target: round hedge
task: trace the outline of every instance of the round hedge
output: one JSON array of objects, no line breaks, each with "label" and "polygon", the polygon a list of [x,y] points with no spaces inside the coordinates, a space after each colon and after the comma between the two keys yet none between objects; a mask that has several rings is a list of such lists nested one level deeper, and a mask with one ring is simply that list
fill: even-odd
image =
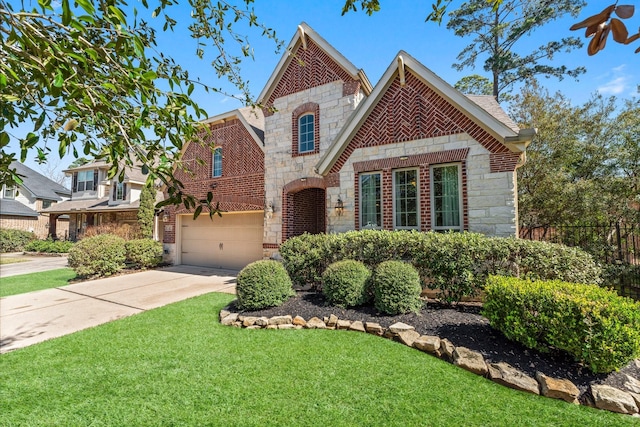
[{"label": "round hedge", "polygon": [[369,285],[371,276],[371,272],[362,262],[353,260],[344,260],[330,264],[322,275],[322,291],[330,303],[343,308],[359,306],[365,304],[369,299]]},{"label": "round hedge", "polygon": [[125,267],[126,251],[124,238],[109,234],[103,234],[96,236],[85,238],[75,244],[69,251],[68,262],[69,266],[74,269],[77,275],[82,276],[108,276],[121,270]]},{"label": "round hedge", "polygon": [[237,308],[245,310],[257,310],[270,307],[279,306],[289,298],[295,294],[292,287],[292,282],[285,268],[280,262],[272,260],[259,260],[248,265],[240,271],[237,277],[236,291],[237,295]]},{"label": "round hedge", "polygon": [[422,290],[419,274],[415,268],[410,264],[399,261],[385,261],[376,267],[373,283],[375,302],[375,307],[381,312],[392,315],[412,312],[417,312],[422,308],[423,303],[420,297]]}]

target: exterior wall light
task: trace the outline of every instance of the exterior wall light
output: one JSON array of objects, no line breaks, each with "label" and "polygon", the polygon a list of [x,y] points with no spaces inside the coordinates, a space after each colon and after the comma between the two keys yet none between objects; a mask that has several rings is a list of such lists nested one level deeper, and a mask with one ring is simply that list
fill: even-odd
[{"label": "exterior wall light", "polygon": [[271,219],[273,216],[273,214],[275,209],[273,203],[268,203],[265,210],[265,216],[267,219]]},{"label": "exterior wall light", "polygon": [[335,206],[335,210],[337,215],[341,217],[344,210],[344,203],[340,197],[341,196],[339,196]]}]

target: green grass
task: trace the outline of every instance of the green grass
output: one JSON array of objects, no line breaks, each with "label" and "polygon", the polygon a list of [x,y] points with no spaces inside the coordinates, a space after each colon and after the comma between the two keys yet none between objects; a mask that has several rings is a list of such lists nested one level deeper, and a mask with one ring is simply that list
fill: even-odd
[{"label": "green grass", "polygon": [[637,419],[510,390],[418,351],[371,335],[346,331],[295,330],[249,330],[221,326],[217,320],[218,311],[234,297],[222,294],[208,294],[0,356],[0,426],[86,426],[208,425],[217,426],[411,426],[637,426]]},{"label": "green grass", "polygon": [[40,290],[69,285],[68,281],[76,277],[74,270],[70,268],[63,268],[43,272],[31,273],[7,277],[0,280],[0,297],[20,294]]}]

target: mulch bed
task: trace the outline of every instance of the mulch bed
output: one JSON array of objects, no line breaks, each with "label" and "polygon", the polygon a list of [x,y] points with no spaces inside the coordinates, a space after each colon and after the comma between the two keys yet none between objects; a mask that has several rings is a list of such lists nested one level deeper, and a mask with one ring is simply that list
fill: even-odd
[{"label": "mulch bed", "polygon": [[306,320],[316,317],[321,319],[333,314],[340,319],[367,322],[375,322],[386,328],[399,321],[413,326],[422,335],[433,335],[448,339],[456,346],[462,346],[481,353],[489,363],[505,362],[534,377],[537,371],[555,378],[566,378],[573,382],[581,391],[581,402],[588,398],[586,392],[590,384],[606,384],[623,390],[627,375],[640,380],[640,362],[632,362],[619,371],[608,374],[593,374],[585,367],[575,362],[568,354],[558,351],[545,354],[525,347],[508,339],[501,333],[490,327],[488,319],[481,315],[481,305],[477,303],[461,303],[453,307],[443,305],[436,301],[430,299],[420,313],[391,316],[378,313],[374,307],[363,307],[344,309],[329,305],[322,294],[309,292],[298,292],[297,296],[290,299],[281,306],[264,310],[241,313],[250,316],[264,316],[269,317],[283,315],[301,316]]}]

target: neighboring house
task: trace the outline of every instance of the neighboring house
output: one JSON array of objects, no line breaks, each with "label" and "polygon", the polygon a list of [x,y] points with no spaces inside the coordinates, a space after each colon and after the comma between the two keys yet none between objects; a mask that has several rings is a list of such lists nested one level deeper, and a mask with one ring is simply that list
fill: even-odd
[{"label": "neighboring house", "polygon": [[362,229],[387,229],[472,231],[497,236],[517,236],[517,197],[516,168],[525,162],[525,150],[535,130],[519,130],[492,97],[463,95],[405,52],[398,53],[376,86],[372,87],[363,71],[358,69],[303,22],[258,98],[265,110],[240,109],[208,119],[211,131],[205,144],[184,144],[183,161],[193,164],[192,175],[178,174],[187,190],[201,199],[210,190],[224,213],[211,219],[205,213],[194,221],[190,212],[168,208],[164,239],[168,262],[238,268],[253,260],[275,256],[282,241],[303,233],[339,232]]},{"label": "neighboring house", "polygon": [[[137,224],[137,213],[139,206],[141,191],[146,182],[146,177],[142,172],[140,167],[124,167],[124,180],[119,182],[118,177],[108,178],[108,171],[111,165],[103,161],[94,161],[86,164],[68,169],[63,172],[71,177],[72,183],[71,199],[44,210],[53,217],[68,215],[69,219],[69,238],[74,241],[80,239],[89,227],[110,224],[119,225],[128,224],[132,225]],[[157,225],[153,235],[158,240],[158,229]],[[54,229],[52,234],[56,234]]]},{"label": "neighboring house", "polygon": [[[15,169],[22,180],[22,184],[15,186],[2,185],[0,196],[0,228],[7,229],[18,229],[33,232],[38,238],[43,239],[49,235],[49,215],[42,211],[68,198],[72,194],[67,188],[18,162],[12,162],[9,169]],[[60,223],[60,232],[63,239],[68,233],[68,219],[61,218]]]}]

